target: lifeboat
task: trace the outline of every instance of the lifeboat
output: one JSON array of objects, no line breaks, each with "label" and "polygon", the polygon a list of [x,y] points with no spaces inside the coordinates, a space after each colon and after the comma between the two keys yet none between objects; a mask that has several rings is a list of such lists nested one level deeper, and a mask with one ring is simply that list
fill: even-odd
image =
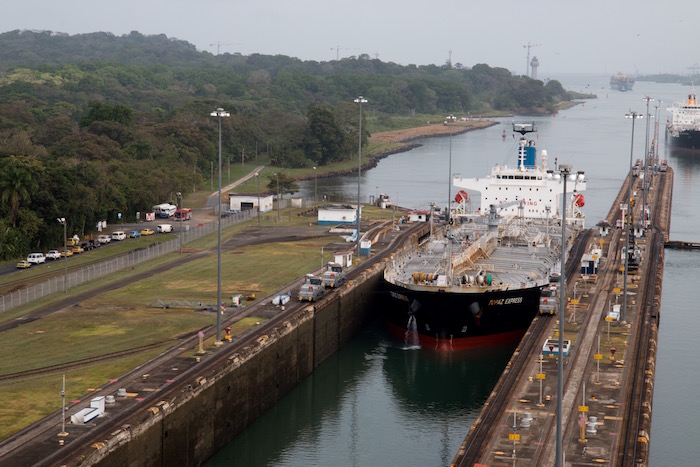
[{"label": "lifeboat", "polygon": [[457,203],[461,203],[464,201],[468,201],[469,197],[468,193],[464,190],[461,190],[456,194],[455,198],[455,202]]},{"label": "lifeboat", "polygon": [[584,196],[581,194],[579,193],[575,195],[574,200],[575,205],[579,208],[582,208],[585,204]]}]

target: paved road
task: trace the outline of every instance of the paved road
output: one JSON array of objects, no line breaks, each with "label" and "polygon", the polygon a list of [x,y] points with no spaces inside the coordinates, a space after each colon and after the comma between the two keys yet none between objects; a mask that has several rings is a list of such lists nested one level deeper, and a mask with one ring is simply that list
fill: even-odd
[{"label": "paved road", "polygon": [[[262,165],[257,167],[252,171],[243,177],[237,180],[222,188],[222,194],[233,189],[239,185],[249,180],[254,177],[256,173],[258,173],[264,169],[265,165]],[[218,190],[210,195],[207,200],[206,207],[212,207],[216,206],[217,202],[218,194]]]}]

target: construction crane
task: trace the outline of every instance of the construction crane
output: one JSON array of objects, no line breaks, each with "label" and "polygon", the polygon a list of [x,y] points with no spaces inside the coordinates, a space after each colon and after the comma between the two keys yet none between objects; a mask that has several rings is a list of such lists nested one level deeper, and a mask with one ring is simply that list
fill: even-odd
[{"label": "construction crane", "polygon": [[219,41],[215,42],[217,43],[211,43],[210,45],[211,47],[216,46],[216,55],[219,55],[220,51],[220,47],[223,46],[240,45],[240,43],[223,43]]},{"label": "construction crane", "polygon": [[543,44],[530,44],[530,42],[529,42],[525,45],[522,46],[527,49],[526,67],[526,71],[525,75],[529,77],[530,75],[529,67],[530,65],[530,50],[533,46],[534,47],[542,45]]}]

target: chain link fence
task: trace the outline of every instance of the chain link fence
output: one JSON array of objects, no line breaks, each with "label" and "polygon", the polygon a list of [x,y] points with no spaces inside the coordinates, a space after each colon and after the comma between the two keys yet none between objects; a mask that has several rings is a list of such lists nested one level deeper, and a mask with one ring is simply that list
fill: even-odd
[{"label": "chain link fence", "polygon": [[[217,222],[210,222],[205,224],[200,224],[193,228],[184,229],[189,225],[176,225],[174,230],[175,238],[165,242],[157,242],[146,248],[135,250],[113,259],[87,266],[66,275],[55,276],[43,282],[17,290],[0,298],[0,313],[7,311],[54,293],[60,292],[121,270],[134,266],[180,249],[180,236],[184,245],[217,230]],[[253,218],[256,214],[254,210],[248,210],[222,217],[221,222],[222,229]]]}]

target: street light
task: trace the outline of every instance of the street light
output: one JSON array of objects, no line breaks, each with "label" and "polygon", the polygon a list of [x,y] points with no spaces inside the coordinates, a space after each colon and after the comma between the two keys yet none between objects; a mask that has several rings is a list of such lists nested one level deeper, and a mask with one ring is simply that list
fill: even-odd
[{"label": "street light", "polygon": [[563,181],[562,204],[562,219],[561,226],[562,230],[561,245],[560,272],[560,294],[559,317],[558,344],[558,372],[557,383],[556,432],[556,455],[555,466],[560,467],[563,465],[562,460],[562,411],[563,387],[563,314],[565,310],[566,284],[565,266],[566,258],[566,247],[568,242],[566,240],[566,218],[567,196],[566,182],[571,172],[571,166],[567,164],[560,164],[558,170],[554,172],[560,174]]},{"label": "street light", "polygon": [[353,101],[359,104],[359,128],[358,137],[359,141],[358,150],[358,184],[357,217],[357,259],[359,264],[360,256],[360,232],[361,210],[360,206],[361,194],[360,179],[361,181],[361,159],[362,137],[362,104],[369,102],[361,96],[360,96]]},{"label": "street light", "polygon": [[634,123],[636,119],[643,118],[643,116],[634,111],[631,111],[625,116],[632,119],[631,148],[630,153],[630,161],[628,179],[628,202],[627,211],[623,227],[626,231],[624,269],[623,300],[623,305],[622,309],[621,322],[625,322],[627,307],[627,279],[628,269],[629,247],[629,234],[631,214],[631,197],[633,180],[632,173],[633,148],[634,142]]},{"label": "street light", "polygon": [[451,189],[453,181],[452,168],[452,124],[455,117],[451,115],[448,117],[449,123],[450,132],[449,147],[449,156],[448,179],[448,194],[446,220],[447,224],[450,225],[451,211]]},{"label": "street light", "polygon": [[256,171],[255,176],[257,179],[257,196],[258,200],[257,211],[257,223],[259,227],[260,225],[260,176],[258,172],[257,173]]},{"label": "street light", "polygon": [[[644,175],[642,179],[643,194],[642,211],[642,220],[645,220],[645,213],[647,202],[647,188],[649,181],[647,178],[648,167],[649,163],[649,141],[650,121],[652,117],[649,112],[649,105],[651,101],[654,101],[654,99],[648,96],[643,98],[647,103],[647,108],[646,115],[647,119],[646,126],[645,141],[644,164],[643,163],[644,171]],[[646,226],[644,223],[644,227],[646,230]]]},{"label": "street light", "polygon": [[67,227],[65,218],[57,218],[58,222],[63,225],[64,229],[64,260],[65,258],[64,265],[64,293],[67,293],[67,261],[68,257],[67,250]]},{"label": "street light", "polygon": [[317,203],[317,167],[315,166],[313,167],[314,173],[314,207],[316,207]]},{"label": "street light", "polygon": [[272,174],[274,175],[276,179],[277,189],[277,219],[279,222],[280,218],[280,199],[279,180],[279,175],[276,173]]},{"label": "street light", "polygon": [[546,238],[545,242],[548,252],[549,250],[549,227],[548,229],[549,223],[549,216],[551,209],[550,205],[545,205],[546,217]]},{"label": "street light", "polygon": [[181,191],[176,193],[177,203],[177,208],[179,212],[180,216],[179,237],[179,250],[180,256],[182,253],[182,225],[184,221],[183,217],[182,206],[182,195]]},{"label": "street light", "polygon": [[223,108],[218,108],[209,115],[218,118],[219,128],[218,172],[218,246],[217,269],[217,295],[216,310],[217,320],[216,341],[216,345],[221,345],[221,341],[220,337],[221,333],[221,207],[222,203],[221,174],[222,137],[222,117],[230,117],[230,113],[223,110]]}]

